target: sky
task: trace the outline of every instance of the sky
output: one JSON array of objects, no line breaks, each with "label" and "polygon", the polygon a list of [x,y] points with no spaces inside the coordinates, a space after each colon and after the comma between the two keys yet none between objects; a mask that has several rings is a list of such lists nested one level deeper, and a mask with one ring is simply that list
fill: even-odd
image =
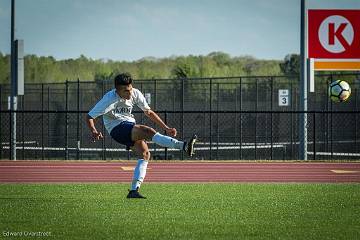
[{"label": "sky", "polygon": [[[145,57],[152,57],[161,58],[174,56],[205,55],[215,51],[225,52],[234,57],[248,55],[261,59],[283,59],[288,53],[300,53],[300,0],[147,0],[16,0],[16,25],[15,38],[24,40],[25,54],[35,54],[39,56],[52,56],[59,60],[79,57],[81,54],[93,59],[106,59],[130,61],[135,61]],[[0,0],[0,53],[10,53],[10,8],[11,0]],[[307,0],[307,8],[312,9],[360,9],[360,0]]]}]

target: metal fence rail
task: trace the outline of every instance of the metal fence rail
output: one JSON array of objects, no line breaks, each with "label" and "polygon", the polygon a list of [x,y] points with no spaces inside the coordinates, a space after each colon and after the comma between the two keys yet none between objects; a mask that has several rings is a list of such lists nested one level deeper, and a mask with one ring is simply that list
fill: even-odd
[{"label": "metal fence rail", "polygon": [[[297,131],[298,116],[302,111],[158,111],[159,115],[171,126],[182,129],[181,135],[185,139],[191,137],[193,133],[198,134],[200,140],[196,148],[196,159],[209,160],[224,159],[271,160],[275,159],[292,160],[298,159],[298,151],[299,143]],[[124,146],[117,143],[105,132],[103,141],[90,143],[90,134],[85,123],[87,111],[51,111],[19,110],[17,112],[19,125],[17,150],[19,159],[127,159],[137,157],[125,150]],[[309,159],[317,160],[330,159],[360,159],[360,111],[308,111],[308,148]],[[0,111],[1,136],[0,155],[3,160],[10,157],[10,132],[9,119],[11,111]],[[153,143],[149,143],[154,159],[188,159],[182,152],[157,146]],[[135,112],[135,117],[142,123],[155,127],[141,112]],[[97,127],[104,130],[100,120]]]}]

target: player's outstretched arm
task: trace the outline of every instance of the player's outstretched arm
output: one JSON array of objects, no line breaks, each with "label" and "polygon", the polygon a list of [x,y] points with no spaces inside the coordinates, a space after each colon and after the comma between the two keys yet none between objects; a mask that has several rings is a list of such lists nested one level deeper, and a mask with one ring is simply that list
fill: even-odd
[{"label": "player's outstretched arm", "polygon": [[156,124],[164,130],[165,130],[168,135],[175,137],[177,134],[177,130],[174,128],[172,128],[168,127],[158,115],[158,114],[151,110],[148,110],[144,111],[145,115]]},{"label": "player's outstretched arm", "polygon": [[88,115],[87,116],[87,124],[91,132],[92,136],[92,141],[95,142],[97,140],[99,140],[103,138],[103,136],[101,132],[98,132],[95,126],[95,119]]}]

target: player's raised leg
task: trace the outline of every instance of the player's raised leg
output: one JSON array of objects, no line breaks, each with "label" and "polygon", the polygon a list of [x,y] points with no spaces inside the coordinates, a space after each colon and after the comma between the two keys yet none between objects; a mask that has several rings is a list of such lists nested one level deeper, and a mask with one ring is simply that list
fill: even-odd
[{"label": "player's raised leg", "polygon": [[146,198],[140,194],[139,191],[140,187],[143,182],[146,175],[147,166],[150,159],[150,153],[147,145],[145,141],[141,140],[135,142],[133,148],[132,146],[132,150],[136,152],[139,157],[137,164],[134,170],[133,181],[132,179],[131,188],[127,197],[128,198]]},{"label": "player's raised leg", "polygon": [[132,141],[136,141],[146,139],[144,140],[152,141],[161,146],[166,147],[173,148],[186,151],[190,157],[194,154],[194,145],[197,139],[197,136],[195,135],[187,142],[180,141],[174,138],[164,135],[160,134],[160,133],[155,131],[154,129],[144,125],[135,125],[132,130],[131,137],[132,137]]}]

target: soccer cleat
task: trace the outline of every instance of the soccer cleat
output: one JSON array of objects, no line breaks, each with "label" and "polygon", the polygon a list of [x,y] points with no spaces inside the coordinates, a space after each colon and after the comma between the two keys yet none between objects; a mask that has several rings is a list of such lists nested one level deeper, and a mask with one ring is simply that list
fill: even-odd
[{"label": "soccer cleat", "polygon": [[197,140],[197,136],[194,134],[192,138],[186,143],[184,150],[187,152],[188,156],[192,157],[193,156],[195,151],[194,150],[194,146]]},{"label": "soccer cleat", "polygon": [[135,189],[137,190],[129,190],[129,192],[127,196],[127,198],[141,198],[146,199],[146,197],[142,196],[139,192],[139,188]]}]

